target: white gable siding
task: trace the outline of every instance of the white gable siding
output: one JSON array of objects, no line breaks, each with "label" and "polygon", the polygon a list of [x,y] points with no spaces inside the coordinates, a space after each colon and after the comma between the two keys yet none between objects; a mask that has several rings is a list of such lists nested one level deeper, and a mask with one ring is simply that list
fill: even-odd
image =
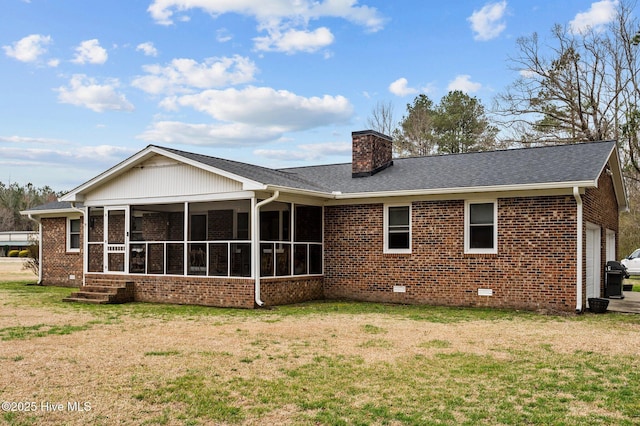
[{"label": "white gable siding", "polygon": [[242,191],[242,183],[162,156],[158,155],[132,168],[116,178],[95,189],[86,195],[86,201],[112,200],[140,198],[168,197]]}]

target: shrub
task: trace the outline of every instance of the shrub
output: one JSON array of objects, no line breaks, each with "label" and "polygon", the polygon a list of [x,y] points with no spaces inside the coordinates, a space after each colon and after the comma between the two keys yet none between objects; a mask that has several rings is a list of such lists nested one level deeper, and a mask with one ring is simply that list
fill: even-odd
[{"label": "shrub", "polygon": [[18,257],[19,255],[19,250],[10,250],[7,255],[9,256],[7,257]]},{"label": "shrub", "polygon": [[30,252],[28,251],[30,250],[20,250],[18,256],[21,257],[29,257]]}]

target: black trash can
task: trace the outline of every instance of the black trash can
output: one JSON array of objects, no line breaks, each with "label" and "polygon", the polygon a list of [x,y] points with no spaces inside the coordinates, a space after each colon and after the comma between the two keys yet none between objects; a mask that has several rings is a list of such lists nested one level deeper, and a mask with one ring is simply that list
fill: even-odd
[{"label": "black trash can", "polygon": [[623,299],[623,279],[629,277],[629,276],[624,265],[616,261],[608,261],[605,268],[605,297],[612,298]]}]

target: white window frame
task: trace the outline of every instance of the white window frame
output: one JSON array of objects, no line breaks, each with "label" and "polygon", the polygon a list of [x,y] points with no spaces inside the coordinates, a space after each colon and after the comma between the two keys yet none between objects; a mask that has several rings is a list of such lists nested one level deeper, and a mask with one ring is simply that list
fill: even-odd
[{"label": "white window frame", "polygon": [[[384,207],[384,253],[397,253],[406,254],[412,252],[412,207],[411,203],[403,203],[401,204],[385,204]],[[409,248],[397,249],[389,248],[389,208],[393,207],[408,207],[409,223]]]},{"label": "white window frame", "polygon": [[[82,245],[81,237],[82,235],[82,222],[80,217],[67,217],[66,226],[66,251],[71,253],[75,253],[80,252],[80,248]],[[71,221],[78,220],[80,224],[80,228],[77,234],[79,236],[78,243],[79,243],[77,248],[71,247],[71,234],[72,236],[71,227]]]},{"label": "white window frame", "polygon": [[[465,200],[464,217],[464,254],[497,254],[498,250],[498,203],[496,199],[479,199],[477,200]],[[486,248],[479,249],[470,247],[470,206],[473,204],[488,204],[493,203],[493,248],[488,249]]]}]

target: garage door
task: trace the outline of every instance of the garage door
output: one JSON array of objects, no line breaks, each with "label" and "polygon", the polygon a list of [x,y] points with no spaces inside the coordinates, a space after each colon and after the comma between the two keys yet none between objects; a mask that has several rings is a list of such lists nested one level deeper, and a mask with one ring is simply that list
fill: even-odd
[{"label": "garage door", "polygon": [[600,297],[600,267],[601,231],[599,226],[588,223],[586,230],[586,294],[587,298]]}]

